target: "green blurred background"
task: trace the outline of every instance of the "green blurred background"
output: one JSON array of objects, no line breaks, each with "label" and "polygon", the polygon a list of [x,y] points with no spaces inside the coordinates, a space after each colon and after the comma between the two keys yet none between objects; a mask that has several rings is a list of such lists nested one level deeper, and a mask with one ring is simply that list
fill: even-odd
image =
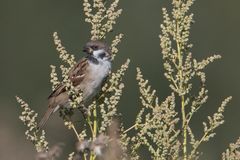
[{"label": "green blurred background", "polygon": [[[25,140],[24,131],[24,127],[18,118],[21,111],[14,98],[15,95],[19,95],[30,104],[30,106],[42,115],[46,107],[47,102],[46,99],[51,90],[51,86],[49,82],[50,64],[58,65],[60,61],[52,41],[52,32],[57,31],[64,44],[69,52],[74,54],[79,58],[83,56],[82,49],[83,44],[89,39],[89,25],[84,22],[84,18],[82,10],[82,0],[1,0],[0,3],[0,83],[0,160],[32,160],[35,153],[32,144]],[[240,134],[239,121],[240,103],[239,86],[240,72],[239,53],[240,47],[239,43],[240,31],[240,12],[239,8],[240,4],[240,0],[197,0],[192,9],[195,15],[194,18],[196,22],[192,28],[191,40],[194,44],[193,52],[195,57],[199,60],[212,54],[219,53],[224,57],[207,68],[207,83],[210,97],[208,103],[195,116],[193,124],[193,129],[197,136],[200,136],[202,132],[202,121],[206,120],[206,116],[214,113],[224,97],[232,95],[234,99],[226,111],[225,116],[226,123],[217,129],[217,136],[200,149],[205,153],[201,158],[211,160],[220,159],[221,154],[225,149],[229,143],[235,141]],[[135,67],[141,66],[144,75],[150,82],[153,87],[158,90],[158,95],[162,101],[170,92],[168,87],[168,83],[164,77],[158,37],[160,30],[159,26],[162,21],[162,17],[161,8],[169,6],[170,0],[120,0],[120,6],[125,10],[119,19],[114,31],[109,37],[112,37],[114,33],[122,32],[126,35],[120,46],[120,51],[114,63],[114,70],[118,67],[129,57],[131,60],[131,65],[125,77],[125,88],[123,97],[119,105],[120,111],[123,115],[123,120],[127,127],[131,125],[134,121],[135,115],[140,107],[138,96],[139,95],[135,79],[136,72]],[[48,123],[46,129],[48,138],[52,144],[59,142],[66,142],[64,150],[67,154],[74,150],[75,136],[64,127],[60,118],[56,114]],[[110,38],[106,40],[110,43]]]}]

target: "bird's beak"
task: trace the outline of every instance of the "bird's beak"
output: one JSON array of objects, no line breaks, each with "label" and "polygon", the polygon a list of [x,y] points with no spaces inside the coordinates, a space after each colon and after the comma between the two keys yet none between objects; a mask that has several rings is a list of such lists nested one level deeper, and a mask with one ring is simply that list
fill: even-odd
[{"label": "bird's beak", "polygon": [[83,52],[84,52],[88,54],[92,54],[93,53],[93,49],[90,47],[85,47],[83,48]]}]

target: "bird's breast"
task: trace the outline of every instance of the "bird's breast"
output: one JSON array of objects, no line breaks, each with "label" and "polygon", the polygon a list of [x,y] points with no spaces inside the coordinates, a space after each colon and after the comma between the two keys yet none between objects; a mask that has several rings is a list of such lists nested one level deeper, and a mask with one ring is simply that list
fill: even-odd
[{"label": "bird's breast", "polygon": [[101,82],[109,73],[111,69],[111,63],[107,61],[99,61],[99,63],[97,64],[93,63],[89,63],[89,69],[88,67],[89,74],[88,74],[90,79],[92,79],[92,80],[97,82],[99,81]]},{"label": "bird's breast", "polygon": [[104,80],[107,76],[109,73],[111,69],[111,63],[107,61],[99,61],[99,63],[93,63],[89,62],[89,64],[86,75],[84,76],[86,76],[81,84],[80,88],[82,89],[83,93],[84,100],[85,99],[90,99],[95,96],[98,92]]}]

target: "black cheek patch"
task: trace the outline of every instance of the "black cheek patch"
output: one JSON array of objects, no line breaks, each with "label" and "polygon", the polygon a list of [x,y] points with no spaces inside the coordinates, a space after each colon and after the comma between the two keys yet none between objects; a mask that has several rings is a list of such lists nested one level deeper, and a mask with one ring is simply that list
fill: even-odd
[{"label": "black cheek patch", "polygon": [[106,55],[105,52],[104,52],[100,54],[99,56],[102,60]]}]

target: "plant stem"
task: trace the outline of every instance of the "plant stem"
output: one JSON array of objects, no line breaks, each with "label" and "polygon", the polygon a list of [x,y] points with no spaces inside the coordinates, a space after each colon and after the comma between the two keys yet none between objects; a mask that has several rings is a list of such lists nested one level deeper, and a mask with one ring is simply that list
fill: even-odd
[{"label": "plant stem", "polygon": [[134,125],[130,127],[123,132],[124,134],[135,128],[138,124],[134,124]]},{"label": "plant stem", "polygon": [[185,101],[184,92],[183,94],[184,89],[183,78],[184,80],[183,73],[183,69],[182,71],[183,65],[183,57],[181,49],[182,48],[181,44],[178,39],[178,35],[180,35],[179,30],[179,23],[177,19],[176,21],[176,33],[177,37],[176,37],[178,60],[179,63],[178,64],[179,74],[180,78],[179,83],[179,93],[181,100],[181,104],[182,122],[183,140],[183,159],[186,160],[187,160],[187,123],[185,107]]},{"label": "plant stem", "polygon": [[70,116],[68,116],[66,117],[68,121],[69,121],[71,125],[70,124],[70,129],[73,129],[74,132],[77,137],[79,142],[81,142],[81,140],[77,131],[74,125]]},{"label": "plant stem", "polygon": [[79,141],[80,143],[81,141],[81,140],[75,127],[73,123],[72,123],[71,127],[76,135]]},{"label": "plant stem", "polygon": [[93,127],[93,131],[94,135],[93,133],[93,138],[96,138],[97,134],[97,126],[98,128],[97,123],[97,111],[96,106],[93,111],[93,116],[94,120]]},{"label": "plant stem", "polygon": [[[92,137],[94,140],[97,136],[98,129],[97,120],[97,110],[96,105],[93,110],[93,127],[91,127],[92,133]],[[91,151],[90,160],[95,160],[95,156]]]},{"label": "plant stem", "polygon": [[192,150],[190,155],[189,158],[190,159],[192,159],[193,155],[194,155],[201,144],[204,140],[209,134],[210,131],[211,133],[211,128],[207,130],[204,134],[201,139],[194,144],[194,146],[193,150]]},{"label": "plant stem", "polygon": [[187,127],[186,123],[187,125],[186,121],[187,122],[185,110],[185,97],[183,96],[181,96],[181,107],[182,117],[182,121],[183,137],[183,150],[184,160],[187,160]]},{"label": "plant stem", "polygon": [[84,156],[84,160],[87,160],[87,157],[85,153]]},{"label": "plant stem", "polygon": [[91,131],[92,135],[94,135],[94,133],[91,121],[90,117],[88,116],[86,119],[87,122]]}]

